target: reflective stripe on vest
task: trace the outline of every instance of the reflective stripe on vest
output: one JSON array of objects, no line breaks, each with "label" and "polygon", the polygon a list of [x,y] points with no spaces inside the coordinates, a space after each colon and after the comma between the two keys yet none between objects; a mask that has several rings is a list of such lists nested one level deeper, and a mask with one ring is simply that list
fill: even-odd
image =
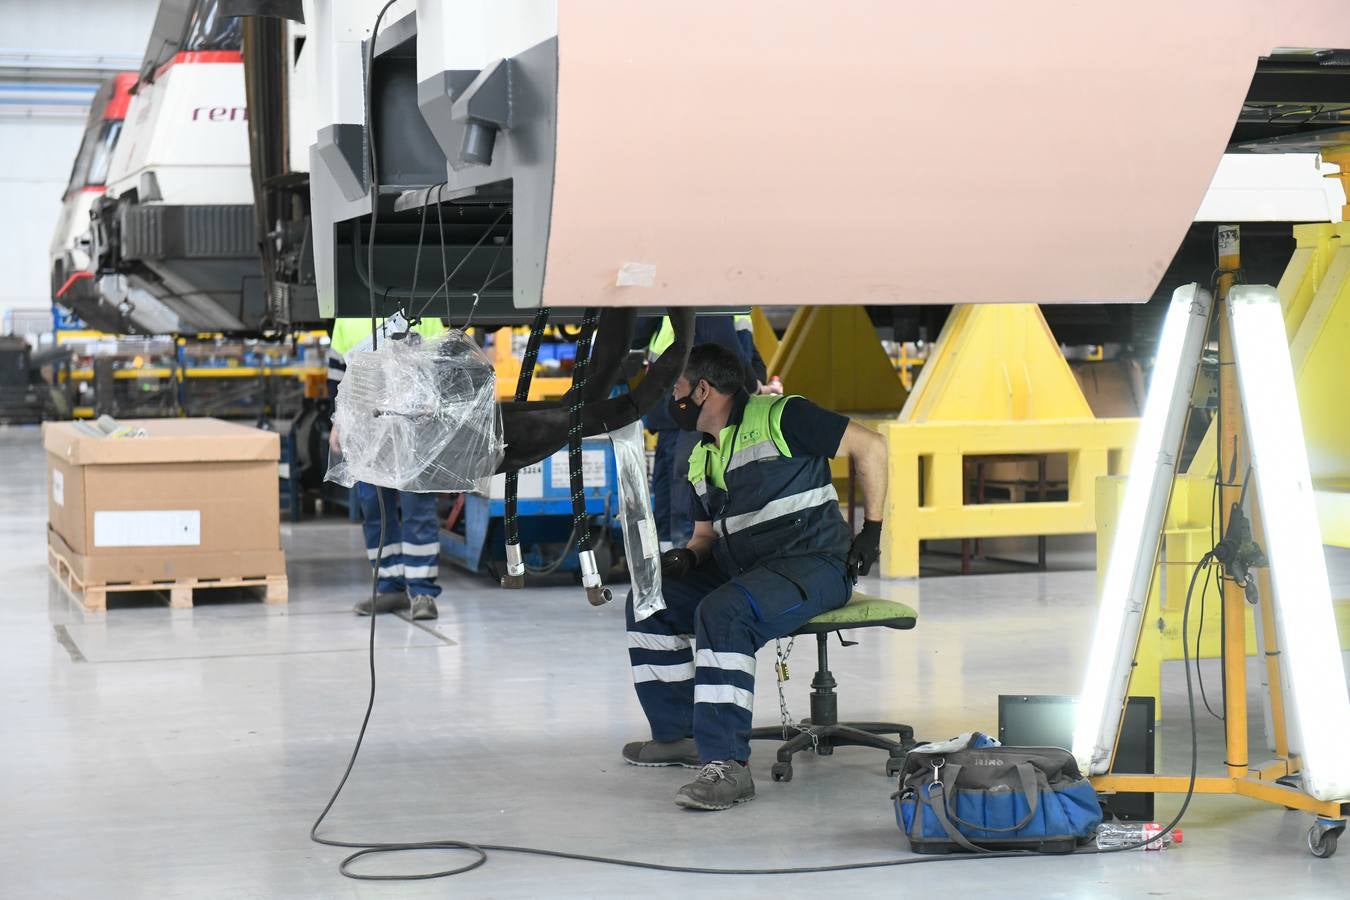
[{"label": "reflective stripe on vest", "polygon": [[725,532],[731,534],[791,513],[813,508],[828,503],[838,504],[838,495],[832,484],[772,500],[759,510],[743,514],[730,516],[722,520]]},{"label": "reflective stripe on vest", "polygon": [[713,525],[717,538],[714,550],[721,564],[734,574],[775,557],[823,553],[844,557],[851,535],[838,507],[838,498],[831,479],[828,459],[812,456],[794,457],[782,433],[779,420],[790,397],[753,396],[744,400],[739,423],[732,423],[719,435],[720,449],[706,443],[696,446],[690,457],[689,479],[700,506]]}]

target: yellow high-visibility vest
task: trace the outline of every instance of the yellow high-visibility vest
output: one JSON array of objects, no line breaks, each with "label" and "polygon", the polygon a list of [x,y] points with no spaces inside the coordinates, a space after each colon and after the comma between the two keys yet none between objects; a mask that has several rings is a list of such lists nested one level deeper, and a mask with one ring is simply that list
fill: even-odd
[{"label": "yellow high-visibility vest", "polygon": [[[343,317],[335,319],[330,340],[330,347],[333,352],[342,355],[348,351],[370,335],[370,319],[361,317]],[[443,334],[447,329],[438,318],[425,318],[412,329],[427,339]]]}]

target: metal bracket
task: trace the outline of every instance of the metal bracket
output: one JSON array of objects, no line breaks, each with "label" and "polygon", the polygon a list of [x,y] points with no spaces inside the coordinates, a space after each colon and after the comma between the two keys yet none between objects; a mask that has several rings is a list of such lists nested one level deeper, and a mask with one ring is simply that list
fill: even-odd
[{"label": "metal bracket", "polygon": [[512,124],[512,67],[510,59],[498,59],[482,69],[464,91],[454,98],[451,109],[451,121],[464,124],[464,134],[457,160],[451,159],[452,167],[491,165],[497,131],[510,129]]}]

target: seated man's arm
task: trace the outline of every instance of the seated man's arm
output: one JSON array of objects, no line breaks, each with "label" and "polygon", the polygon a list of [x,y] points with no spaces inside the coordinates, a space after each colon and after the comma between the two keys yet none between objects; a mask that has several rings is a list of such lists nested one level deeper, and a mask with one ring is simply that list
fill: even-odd
[{"label": "seated man's arm", "polygon": [[711,522],[706,520],[696,520],[691,538],[685,547],[666,551],[661,555],[662,571],[663,577],[676,579],[684,577],[690,571],[711,558],[716,535]]},{"label": "seated man's arm", "polygon": [[716,534],[710,521],[695,521],[692,535],[685,548],[695,552],[699,565],[711,557]]},{"label": "seated man's arm", "polygon": [[887,483],[887,449],[885,436],[851,419],[840,442],[838,455],[845,456],[852,462],[855,475],[859,481],[864,505],[864,517],[866,521],[880,523],[883,517]]}]

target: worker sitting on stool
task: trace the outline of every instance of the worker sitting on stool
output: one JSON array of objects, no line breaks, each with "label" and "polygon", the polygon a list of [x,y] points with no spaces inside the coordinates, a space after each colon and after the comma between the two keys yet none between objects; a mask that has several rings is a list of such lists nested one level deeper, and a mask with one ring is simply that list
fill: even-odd
[{"label": "worker sitting on stool", "polygon": [[[408,610],[413,620],[435,619],[439,616],[435,600],[442,590],[437,582],[440,547],[439,536],[440,527],[435,494],[404,491],[357,482],[351,490],[361,512],[363,536],[369,560],[377,572],[376,597],[365,596],[355,604],[354,613],[364,616]],[[332,328],[328,359],[329,394],[335,399],[346,370],[345,354],[371,333],[370,318],[337,318]],[[415,325],[413,329],[426,338],[436,337],[447,330],[440,320],[428,318]],[[330,451],[337,452],[341,437],[334,426],[330,434]],[[381,517],[380,494],[383,498],[383,523]]]},{"label": "worker sitting on stool", "polygon": [[[886,447],[881,435],[800,397],[751,396],[744,390],[742,367],[734,354],[718,345],[702,344],[692,349],[684,375],[675,384],[669,411],[682,428],[704,432],[690,459],[689,480],[694,497],[695,527],[689,546],[662,554],[664,609],[636,622],[631,593],[627,608],[628,644],[638,698],[651,726],[652,740],[625,745],[624,760],[638,766],[702,766],[696,779],[679,790],[674,802],[691,809],[720,810],[755,797],[748,763],[756,651],[768,641],[791,633],[814,616],[846,604],[857,576],[867,573],[878,557],[886,478]],[[866,522],[856,539],[842,516],[831,478],[829,458],[844,454],[852,461],[863,492]]]}]

